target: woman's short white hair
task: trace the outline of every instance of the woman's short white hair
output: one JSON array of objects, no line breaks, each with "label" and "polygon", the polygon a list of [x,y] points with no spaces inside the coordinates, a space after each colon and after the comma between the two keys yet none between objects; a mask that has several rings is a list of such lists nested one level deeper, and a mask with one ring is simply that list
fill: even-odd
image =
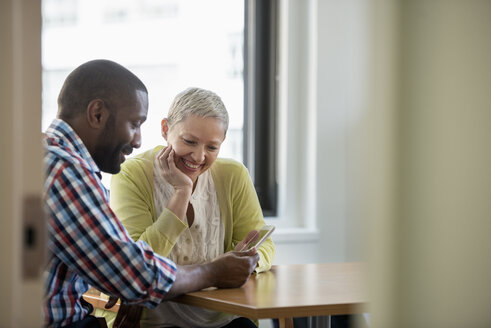
[{"label": "woman's short white hair", "polygon": [[225,134],[228,128],[229,120],[227,111],[221,99],[218,95],[211,91],[195,87],[191,87],[179,93],[174,99],[169,110],[167,119],[169,128],[170,127],[184,120],[188,117],[192,115],[205,118],[210,117],[216,118],[223,122],[225,127]]}]

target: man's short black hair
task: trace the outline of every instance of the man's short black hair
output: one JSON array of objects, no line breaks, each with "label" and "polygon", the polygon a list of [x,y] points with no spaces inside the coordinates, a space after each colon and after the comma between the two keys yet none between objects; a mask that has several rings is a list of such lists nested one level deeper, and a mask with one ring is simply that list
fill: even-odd
[{"label": "man's short black hair", "polygon": [[58,116],[63,119],[69,119],[84,113],[91,100],[100,99],[104,101],[106,106],[111,110],[119,105],[127,103],[132,104],[135,100],[135,92],[138,90],[148,93],[147,89],[141,80],[133,73],[121,65],[109,60],[94,60],[82,64],[69,74],[65,81],[58,98]]}]

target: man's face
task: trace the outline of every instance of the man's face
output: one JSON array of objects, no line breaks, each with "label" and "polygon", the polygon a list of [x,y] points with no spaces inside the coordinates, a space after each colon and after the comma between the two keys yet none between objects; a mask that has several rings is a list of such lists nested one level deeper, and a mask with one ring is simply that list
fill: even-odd
[{"label": "man's face", "polygon": [[147,118],[148,106],[148,96],[145,92],[137,90],[134,104],[121,104],[119,107],[112,110],[104,131],[101,135],[93,157],[96,163],[103,172],[114,174],[119,173],[121,164],[124,162],[126,156],[130,155],[134,148],[139,148],[141,145],[141,133],[140,129],[141,125]]}]

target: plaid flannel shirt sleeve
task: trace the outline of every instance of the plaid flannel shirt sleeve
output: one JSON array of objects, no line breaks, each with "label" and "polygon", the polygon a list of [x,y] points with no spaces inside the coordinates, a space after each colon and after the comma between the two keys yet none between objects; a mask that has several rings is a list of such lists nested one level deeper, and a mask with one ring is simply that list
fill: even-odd
[{"label": "plaid flannel shirt sleeve", "polygon": [[177,269],[173,262],[154,253],[145,242],[133,242],[125,229],[110,208],[105,196],[105,192],[95,174],[82,166],[65,163],[52,167],[53,178],[47,191],[46,202],[48,214],[48,232],[50,236],[48,246],[54,255],[58,257],[71,269],[76,272],[87,282],[107,294],[119,297],[129,303],[139,303],[151,307],[158,305],[164,296],[170,289],[175,279]]}]

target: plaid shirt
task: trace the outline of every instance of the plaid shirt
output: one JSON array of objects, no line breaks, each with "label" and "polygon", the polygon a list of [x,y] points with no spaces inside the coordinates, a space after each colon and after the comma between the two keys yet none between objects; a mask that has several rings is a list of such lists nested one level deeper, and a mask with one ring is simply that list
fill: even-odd
[{"label": "plaid shirt", "polygon": [[149,307],[154,307],[159,304],[174,282],[177,268],[173,262],[159,256],[144,242],[134,242],[108,205],[107,191],[101,183],[99,169],[81,140],[69,125],[62,120],[56,119],[47,130],[45,162],[47,173],[44,187],[45,195],[45,207],[48,223],[48,260],[45,273],[45,298],[44,305],[45,325],[55,327],[63,326],[82,319],[90,312],[91,308],[81,301],[82,295],[88,290],[89,284],[110,295],[118,296],[130,303],[139,303]]}]

